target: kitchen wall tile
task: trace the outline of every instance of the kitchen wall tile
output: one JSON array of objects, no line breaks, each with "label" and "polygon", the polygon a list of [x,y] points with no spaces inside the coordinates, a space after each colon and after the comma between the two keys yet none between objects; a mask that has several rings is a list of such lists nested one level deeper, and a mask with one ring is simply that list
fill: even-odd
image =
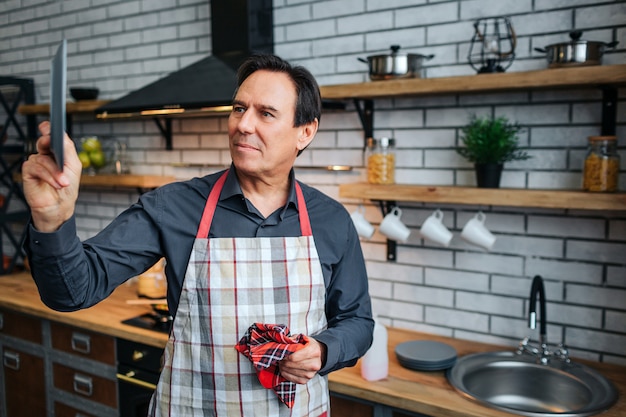
[{"label": "kitchen wall tile", "polygon": [[606,323],[605,328],[608,330],[622,333],[626,333],[626,313],[622,312],[610,311],[606,311]]},{"label": "kitchen wall tile", "polygon": [[459,269],[464,270],[505,274],[520,275],[523,270],[523,260],[519,257],[515,256],[511,256],[491,254],[463,252],[458,252],[456,256],[455,266]]},{"label": "kitchen wall tile", "polygon": [[274,21],[274,25],[284,25],[293,24],[299,22],[307,21],[311,20],[312,6],[309,4],[298,4],[294,5],[289,5],[285,7],[277,7],[274,4],[274,13],[273,17]]},{"label": "kitchen wall tile", "polygon": [[489,278],[487,274],[450,270],[435,268],[425,268],[425,284],[432,286],[449,288],[454,289],[462,289],[486,292],[489,290]]},{"label": "kitchen wall tile", "polygon": [[425,308],[424,319],[426,323],[434,325],[440,325],[448,327],[485,332],[488,332],[489,316],[485,314],[479,313],[440,308],[441,307],[426,306]]},{"label": "kitchen wall tile", "polygon": [[377,10],[392,10],[405,8],[427,3],[427,0],[366,0],[367,9],[368,11]]},{"label": "kitchen wall tile", "polygon": [[[626,19],[626,5],[621,3],[617,4],[593,5],[593,8],[591,7],[575,9],[574,14],[577,27],[584,28],[592,28],[606,26],[613,26],[622,25]],[[600,40],[595,38],[590,39],[591,40]]]},{"label": "kitchen wall tile", "polygon": [[366,11],[365,4],[365,0],[331,0],[329,1],[319,1],[312,4],[312,17],[315,19],[346,16],[350,16],[363,13]]},{"label": "kitchen wall tile", "polygon": [[511,276],[507,276],[495,274],[492,274],[490,281],[490,293],[513,296],[528,298],[530,290],[530,282],[528,278],[524,277],[523,278]]},{"label": "kitchen wall tile", "polygon": [[607,285],[615,286],[619,287],[626,288],[626,267],[612,266],[609,265],[607,268]]},{"label": "kitchen wall tile", "polygon": [[388,281],[379,280],[370,278],[368,281],[369,283],[369,291],[372,296],[377,298],[388,299],[393,299],[393,283]]},{"label": "kitchen wall tile", "polygon": [[523,301],[517,298],[498,296],[499,295],[482,294],[474,292],[455,291],[455,302],[454,307],[463,310],[470,311],[474,311],[505,316],[520,317],[523,313]]},{"label": "kitchen wall tile", "polygon": [[558,259],[547,259],[538,257],[534,257],[527,260],[526,268],[528,276],[540,275],[547,279],[551,279],[568,282],[586,283],[588,284],[599,285],[603,282],[602,273],[602,266],[597,264],[591,264],[574,261],[566,261]]},{"label": "kitchen wall tile", "polygon": [[447,289],[442,289],[397,283],[394,284],[393,297],[396,300],[404,301],[426,305],[432,305],[446,307],[453,307],[454,292]]},{"label": "kitchen wall tile", "polygon": [[614,240],[619,240],[623,241],[626,240],[626,220],[610,220],[609,223],[609,239]]},{"label": "kitchen wall tile", "polygon": [[367,262],[368,277],[380,280],[387,280],[392,282],[396,282],[412,284],[423,284],[424,282],[423,273],[424,275],[423,268],[417,268],[407,265],[395,264],[397,265],[390,265],[386,263],[376,262]]},{"label": "kitchen wall tile", "polygon": [[612,353],[619,355],[623,355],[626,344],[626,336],[616,334],[606,333],[574,327],[570,327],[566,331],[565,343],[568,347],[575,348]]},{"label": "kitchen wall tile", "polygon": [[604,262],[619,263],[624,261],[624,255],[626,252],[626,243],[616,243],[594,242],[594,245],[590,245],[588,241],[571,240],[566,243],[566,256],[568,259],[585,260],[599,262]]},{"label": "kitchen wall tile", "polygon": [[534,171],[528,173],[528,189],[580,189],[581,181],[581,173],[573,173],[550,171]]},{"label": "kitchen wall tile", "polygon": [[[329,55],[333,56],[358,52],[363,49],[363,36],[359,34],[358,35],[336,36],[329,39],[325,39],[314,41],[312,44],[312,54],[315,56],[322,56]],[[367,69],[366,64],[362,64],[363,69]]]},{"label": "kitchen wall tile", "polygon": [[557,9],[566,8],[574,6],[589,5],[595,5],[599,0],[535,0],[534,6],[535,10],[542,10]]},{"label": "kitchen wall tile", "polygon": [[402,148],[432,148],[451,147],[455,145],[455,129],[396,129],[395,133],[397,156],[398,157],[406,151]]},{"label": "kitchen wall tile", "polygon": [[498,3],[488,0],[473,0],[460,2],[460,15],[461,19],[475,19],[496,16],[513,16],[517,14],[531,11],[533,6],[531,0],[507,0],[496,2]]},{"label": "kitchen wall tile", "polygon": [[568,284],[566,287],[566,296],[565,300],[570,303],[578,303],[592,306],[605,307],[617,309],[624,309],[624,300],[626,300],[626,290],[616,289],[612,288],[594,287],[575,284]]},{"label": "kitchen wall tile", "polygon": [[459,17],[458,4],[455,2],[446,2],[448,3],[421,5],[420,4],[415,7],[398,10],[394,11],[394,15],[396,27],[419,26],[427,25],[428,26],[454,21]]},{"label": "kitchen wall tile", "polygon": [[343,34],[362,33],[365,27],[367,32],[371,32],[387,30],[393,26],[393,13],[388,11],[384,11],[382,12],[376,12],[337,18],[336,20],[337,34]]},{"label": "kitchen wall tile", "polygon": [[453,168],[459,165],[459,161],[462,157],[454,150],[425,150],[424,155],[425,167],[430,168]]},{"label": "kitchen wall tile", "polygon": [[603,316],[602,309],[598,308],[590,308],[572,305],[558,304],[549,302],[547,306],[548,311],[547,315],[549,322],[588,328],[602,328]]},{"label": "kitchen wall tile", "polygon": [[[401,47],[400,52],[409,53],[420,53],[425,55],[434,52],[426,51],[424,47],[426,40],[426,30],[422,27],[409,27],[411,28],[374,32],[376,33],[369,33],[365,35],[365,47],[364,51],[368,54],[361,56],[365,58],[370,55],[377,55],[382,53],[386,54],[391,52],[390,45],[398,45]],[[424,66],[432,63],[432,61],[424,60],[423,64]]]},{"label": "kitchen wall tile", "polygon": [[605,232],[606,222],[602,219],[578,219],[565,218],[558,216],[529,216],[528,221],[528,232],[533,234],[550,236],[567,236],[597,239],[601,239],[605,237]]},{"label": "kitchen wall tile", "polygon": [[[433,45],[446,44],[460,42],[470,42],[474,34],[473,22],[463,21],[465,22],[448,23],[428,26],[426,39],[427,41],[427,45]],[[465,58],[467,54],[463,54],[463,59],[458,62],[465,62]],[[464,68],[469,74],[470,67]],[[475,73],[473,69],[471,73]]]}]

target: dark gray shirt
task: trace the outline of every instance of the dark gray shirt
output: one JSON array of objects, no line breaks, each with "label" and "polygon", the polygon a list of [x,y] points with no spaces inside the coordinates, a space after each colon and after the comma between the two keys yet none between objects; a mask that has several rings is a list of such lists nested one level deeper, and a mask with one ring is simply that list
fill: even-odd
[{"label": "dark gray shirt", "polygon": [[[141,274],[162,257],[166,257],[166,273],[168,284],[168,302],[171,313],[175,314],[189,258],[203,210],[210,191],[221,172],[201,178],[169,184],[142,195],[137,202],[122,213],[97,235],[81,243],[76,234],[74,217],[54,233],[41,233],[30,227],[26,247],[30,260],[32,272],[43,302],[54,310],[71,311],[92,306],[111,294],[116,287],[130,278]],[[357,359],[366,352],[372,341],[373,322],[365,266],[359,239],[349,215],[342,205],[315,189],[300,182],[309,215],[314,239],[322,267],[326,289],[326,310],[328,328],[314,337],[327,346],[327,358],[321,374],[355,364]],[[296,177],[291,173],[291,191],[287,204],[266,218],[244,197],[233,168],[231,168],[217,206],[208,237],[280,237],[301,235],[294,183]]]}]

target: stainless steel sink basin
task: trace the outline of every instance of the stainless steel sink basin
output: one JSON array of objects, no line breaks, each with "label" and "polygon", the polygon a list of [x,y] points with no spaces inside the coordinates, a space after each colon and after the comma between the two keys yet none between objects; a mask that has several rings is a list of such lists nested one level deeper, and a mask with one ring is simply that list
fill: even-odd
[{"label": "stainless steel sink basin", "polygon": [[511,352],[492,352],[469,355],[459,358],[454,366],[447,371],[447,377],[452,386],[463,395],[490,407],[521,415],[533,417],[574,417],[589,416],[605,411],[617,401],[618,393],[613,384],[596,371],[584,365],[554,360],[548,365],[536,364],[536,358],[528,355]]}]

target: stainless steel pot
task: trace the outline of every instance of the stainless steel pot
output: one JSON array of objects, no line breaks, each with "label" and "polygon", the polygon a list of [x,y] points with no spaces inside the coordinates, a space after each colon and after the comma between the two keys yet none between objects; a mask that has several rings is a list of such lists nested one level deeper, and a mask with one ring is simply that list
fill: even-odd
[{"label": "stainless steel pot", "polygon": [[435,55],[407,54],[399,53],[400,45],[391,45],[391,54],[367,56],[367,59],[357,58],[362,62],[369,64],[369,75],[371,80],[382,80],[402,78],[422,78],[422,65],[424,61],[432,59]]},{"label": "stainless steel pot", "polygon": [[615,47],[619,42],[616,41],[608,43],[596,41],[591,41],[581,40],[582,31],[574,31],[570,33],[571,41],[549,45],[544,48],[535,48],[537,52],[545,53],[549,68],[556,68],[574,66],[582,66],[601,65],[602,61],[602,57],[606,49]]}]

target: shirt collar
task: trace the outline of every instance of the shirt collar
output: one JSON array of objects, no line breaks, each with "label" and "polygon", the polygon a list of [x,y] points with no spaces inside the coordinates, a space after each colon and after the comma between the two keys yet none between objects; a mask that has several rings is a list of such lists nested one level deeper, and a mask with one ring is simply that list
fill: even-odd
[{"label": "shirt collar", "polygon": [[[244,195],[237,178],[235,165],[231,164],[230,168],[219,199],[221,201],[235,197],[244,197]],[[295,188],[295,172],[293,167],[289,173],[290,185],[288,200],[280,214],[281,219],[283,219],[285,214],[289,207],[293,207],[298,210],[297,198]]]}]

